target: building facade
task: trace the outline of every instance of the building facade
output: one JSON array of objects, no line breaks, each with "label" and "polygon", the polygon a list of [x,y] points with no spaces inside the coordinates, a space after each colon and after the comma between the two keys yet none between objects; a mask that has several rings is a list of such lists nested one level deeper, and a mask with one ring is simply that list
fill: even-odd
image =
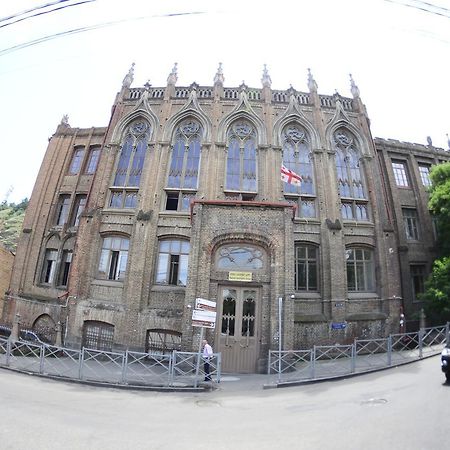
[{"label": "building facade", "polygon": [[[284,349],[310,348],[313,344],[350,343],[355,337],[376,338],[399,330],[399,313],[413,316],[421,307],[416,296],[435,256],[433,226],[427,208],[428,172],[432,165],[449,159],[449,153],[439,148],[372,138],[367,114],[355,82],[351,79],[352,98],[319,95],[313,76],[308,74],[308,92],[273,90],[268,72],[264,69],[261,88],[226,88],[220,65],[212,86],[176,87],[177,69],[175,65],[165,87],[132,88],[133,67],[126,76],[116,97],[108,127],[83,129],[70,127],[65,116],[50,140],[27,211],[12,276],[11,293],[5,300],[3,319],[11,322],[18,312],[23,323],[55,340],[55,325],[62,324],[65,345],[104,349],[116,348],[158,352],[197,349],[200,329],[192,326],[192,312],[197,297],[217,302],[216,328],[207,330],[207,337],[222,354],[224,371],[260,372],[266,369],[268,350],[278,348],[280,340]],[[300,185],[280,180],[283,166],[301,177]]]}]

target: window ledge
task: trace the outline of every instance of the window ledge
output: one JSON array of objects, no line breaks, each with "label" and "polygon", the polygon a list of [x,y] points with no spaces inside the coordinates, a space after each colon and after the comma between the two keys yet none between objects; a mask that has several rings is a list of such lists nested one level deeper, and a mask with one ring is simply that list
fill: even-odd
[{"label": "window ledge", "polygon": [[156,284],[151,287],[151,292],[179,292],[184,293],[186,288],[185,286],[171,285],[162,285]]},{"label": "window ledge", "polygon": [[374,223],[370,221],[357,221],[353,220],[343,219],[343,222],[344,226],[351,226],[360,227],[362,226],[374,228]]},{"label": "window ledge", "polygon": [[320,293],[318,292],[301,291],[293,293],[294,298],[290,297],[295,301],[296,300],[309,300],[314,301],[319,300],[322,298]]},{"label": "window ledge", "polygon": [[190,217],[190,215],[189,211],[180,211],[170,210],[166,210],[164,211],[160,211],[159,214],[161,216],[168,217],[172,216],[177,217],[183,216],[181,217]]},{"label": "window ledge", "polygon": [[351,300],[356,299],[360,300],[364,299],[371,300],[380,300],[380,298],[377,293],[365,292],[349,292],[348,295],[348,299]]},{"label": "window ledge", "polygon": [[129,214],[127,215],[134,216],[135,214],[136,208],[106,208],[101,211],[102,216],[103,215],[112,215],[110,214],[117,215],[124,215]]},{"label": "window ledge", "polygon": [[295,223],[314,224],[320,225],[320,219],[316,218],[297,217],[294,218]]},{"label": "window ledge", "polygon": [[94,279],[91,284],[92,285],[100,286],[117,287],[123,287],[123,281],[107,280],[98,279]]}]

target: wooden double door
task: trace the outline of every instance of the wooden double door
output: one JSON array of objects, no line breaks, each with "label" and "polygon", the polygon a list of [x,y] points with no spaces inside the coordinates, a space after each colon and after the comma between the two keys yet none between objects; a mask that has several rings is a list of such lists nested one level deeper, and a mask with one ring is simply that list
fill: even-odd
[{"label": "wooden double door", "polygon": [[261,307],[260,302],[260,292],[258,288],[253,287],[231,286],[223,286],[219,288],[218,305],[218,321],[216,324],[218,348],[222,356],[222,371],[230,373],[255,373],[257,360],[259,356],[260,314]]}]

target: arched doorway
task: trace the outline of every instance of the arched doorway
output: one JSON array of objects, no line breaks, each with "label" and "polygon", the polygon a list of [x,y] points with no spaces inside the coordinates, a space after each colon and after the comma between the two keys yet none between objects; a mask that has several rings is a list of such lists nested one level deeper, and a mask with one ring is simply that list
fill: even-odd
[{"label": "arched doorway", "polygon": [[47,314],[43,314],[36,319],[33,325],[33,331],[35,331],[42,340],[53,345],[56,341],[56,325],[53,319]]}]

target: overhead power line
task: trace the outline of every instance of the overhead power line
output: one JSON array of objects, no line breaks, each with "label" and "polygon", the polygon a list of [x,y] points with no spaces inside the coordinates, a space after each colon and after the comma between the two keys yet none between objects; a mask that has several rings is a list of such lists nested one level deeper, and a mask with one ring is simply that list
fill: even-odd
[{"label": "overhead power line", "polygon": [[[37,11],[44,8],[65,2],[70,0],[59,0],[59,1],[28,10],[3,19],[0,19],[0,28],[6,27],[28,19],[47,14],[74,6],[79,6],[79,5],[96,1],[97,0],[84,0],[69,4],[60,6],[46,11],[37,12],[31,15],[25,15],[31,12]],[[12,19],[18,17],[17,19],[1,25],[1,22]],[[20,17],[24,15],[26,17]]]},{"label": "overhead power line", "polygon": [[126,22],[146,19],[151,18],[166,17],[205,14],[205,12],[200,11],[198,12],[192,12],[172,13],[160,15],[144,16],[119,20],[97,24],[65,31],[46,36],[30,41],[0,50],[0,56],[32,46],[51,40],[70,35],[90,31],[115,25]]},{"label": "overhead power line", "polygon": [[398,4],[404,6],[409,7],[440,16],[450,18],[450,9],[435,5],[435,4],[418,0],[410,0],[411,2],[402,1],[394,0],[384,0],[391,3]]}]

